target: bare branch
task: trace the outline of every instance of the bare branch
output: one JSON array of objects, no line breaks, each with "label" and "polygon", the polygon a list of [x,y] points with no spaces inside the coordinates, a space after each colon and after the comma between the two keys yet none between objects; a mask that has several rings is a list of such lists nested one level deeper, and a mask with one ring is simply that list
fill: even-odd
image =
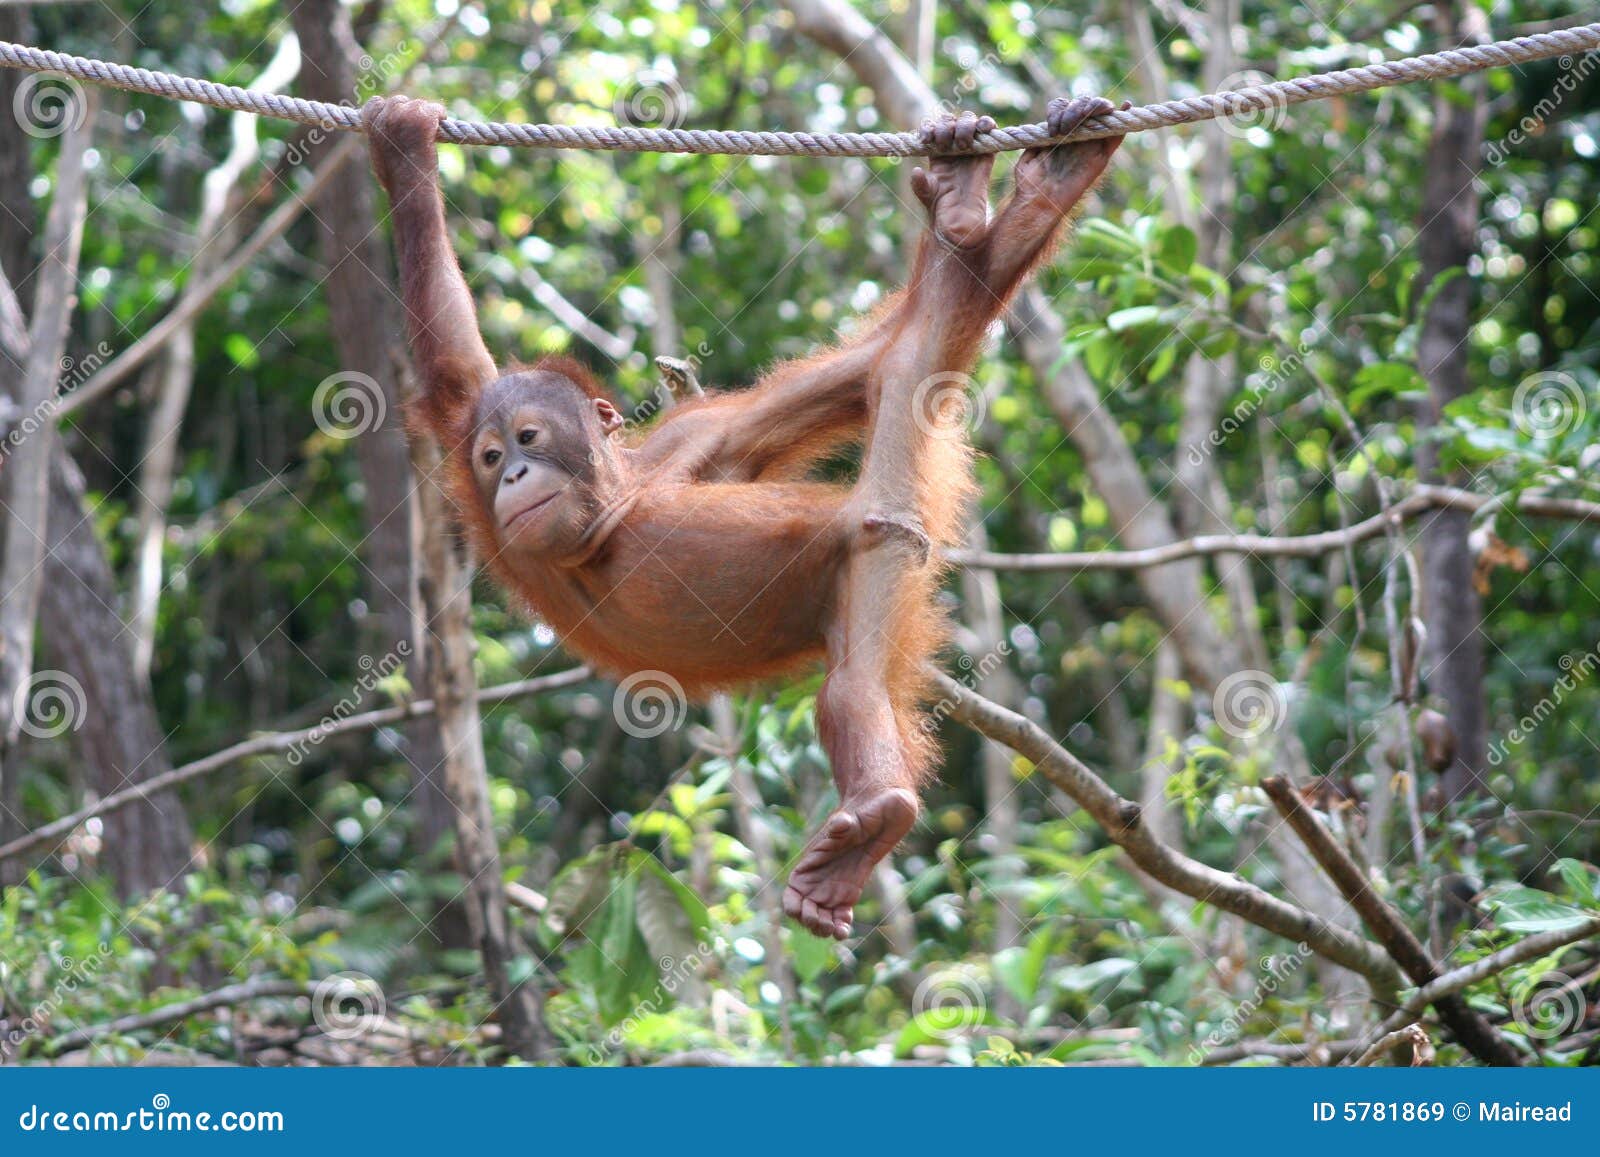
[{"label": "bare branch", "polygon": [[1399,973],[1381,949],[1355,934],[1268,893],[1234,873],[1221,871],[1185,856],[1157,840],[1142,821],[1140,806],[1116,793],[1101,778],[1029,720],[982,697],[937,671],[932,676],[943,698],[936,713],[946,714],[1027,757],[1051,783],[1062,790],[1089,814],[1141,869],[1170,888],[1233,914],[1272,933],[1306,945],[1319,954],[1365,977],[1379,999],[1387,999],[1400,983]]},{"label": "bare branch", "polygon": [[364,154],[362,139],[352,136],[341,141],[313,172],[309,184],[277,207],[258,227],[255,232],[192,290],[184,294],[176,306],[132,345],[61,400],[57,415],[64,417],[115,388],[156,353],[202,310],[271,243],[284,234],[310,202],[316,199],[345,163]]},{"label": "bare branch", "polygon": [[0,348],[19,365],[25,364],[28,356],[29,344],[26,318],[14,289],[4,271],[0,269]]},{"label": "bare branch", "polygon": [[548,905],[548,897],[529,887],[514,881],[507,881],[504,886],[506,897],[511,904],[536,915],[543,913]]},{"label": "bare branch", "polygon": [[600,326],[534,269],[530,264],[520,270],[519,277],[537,302],[568,329],[594,346],[613,361],[622,362],[633,353],[637,334],[630,326],[619,333],[614,334]]},{"label": "bare branch", "polygon": [[1570,928],[1535,934],[1466,965],[1447,972],[1416,990],[1376,1031],[1380,1034],[1390,1031],[1419,1016],[1429,1005],[1518,965],[1545,956],[1576,942],[1600,936],[1600,917],[1594,917]]},{"label": "bare branch", "polygon": [[47,1051],[57,1053],[90,1044],[107,1035],[122,1035],[187,1019],[200,1013],[264,998],[311,996],[316,987],[315,982],[291,981],[274,978],[258,978],[227,986],[194,998],[169,1004],[144,1012],[132,1014],[101,1024],[77,1029],[50,1040]]},{"label": "bare branch", "polygon": [[1331,1040],[1288,1043],[1261,1041],[1243,1041],[1217,1048],[1206,1054],[1200,1063],[1205,1066],[1220,1066],[1255,1057],[1265,1057],[1289,1063],[1305,1063],[1321,1065],[1342,1060],[1356,1053],[1365,1042],[1357,1040]]},{"label": "bare branch", "polygon": [[[1439,977],[1439,969],[1396,911],[1373,890],[1367,877],[1302,800],[1292,785],[1281,777],[1268,777],[1261,782],[1264,791],[1378,941],[1413,981],[1421,986]],[[1434,1003],[1441,1020],[1450,1028],[1464,1048],[1485,1063],[1509,1067],[1520,1065],[1520,1056],[1490,1024],[1456,995],[1442,997]]]},{"label": "bare branch", "polygon": [[[270,244],[284,234],[306,208],[328,187],[343,165],[365,154],[364,142],[357,135],[340,140],[313,171],[307,185],[276,208],[247,239],[197,285],[184,293],[177,305],[135,343],[61,400],[56,414],[62,418],[115,388],[163,347],[181,328],[204,310],[217,295]],[[418,63],[428,58],[457,20],[454,14],[440,21],[427,35],[421,52],[396,79],[390,91],[404,83]]]},{"label": "bare branch", "polygon": [[1600,524],[1600,503],[1523,493],[1513,501],[1501,496],[1486,496],[1451,486],[1420,486],[1390,509],[1343,529],[1301,536],[1241,535],[1204,535],[1141,550],[1010,554],[956,550],[945,556],[958,566],[1018,571],[1140,570],[1195,557],[1234,553],[1263,557],[1315,558],[1386,533],[1393,521],[1411,518],[1431,509],[1448,508],[1478,513],[1507,506],[1530,516]]},{"label": "bare branch", "polygon": [[[421,700],[402,705],[379,709],[297,730],[259,735],[115,793],[1,846],[0,862],[67,835],[85,821],[173,789],[182,784],[251,757],[284,751],[308,743],[320,743],[333,736],[379,728],[435,712],[433,700]],[[479,706],[495,704],[581,683],[591,676],[586,666],[544,676],[477,690],[476,700]]]},{"label": "bare branch", "polygon": [[[134,639],[134,664],[137,677],[148,680],[154,652],[155,632],[163,578],[162,559],[183,423],[192,391],[196,367],[195,334],[197,317],[191,316],[169,339],[145,433],[135,489],[138,527],[131,597],[130,629]],[[259,157],[258,116],[236,112],[231,119],[231,148],[223,160],[207,172],[201,181],[202,195],[190,256],[190,280],[182,291],[185,297],[198,291],[220,257],[225,238],[230,240],[236,218],[226,213],[232,192]],[[266,68],[252,82],[264,91],[278,91],[293,79],[301,64],[297,37],[286,33]]]},{"label": "bare branch", "polygon": [[1352,1063],[1357,1067],[1366,1067],[1375,1064],[1379,1059],[1401,1047],[1409,1045],[1412,1051],[1411,1067],[1431,1066],[1436,1051],[1421,1024],[1413,1023],[1382,1037]]}]

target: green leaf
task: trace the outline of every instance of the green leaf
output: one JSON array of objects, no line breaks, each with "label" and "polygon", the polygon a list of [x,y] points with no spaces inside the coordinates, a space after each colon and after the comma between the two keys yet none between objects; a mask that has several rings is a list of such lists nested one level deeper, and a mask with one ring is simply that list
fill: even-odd
[{"label": "green leaf", "polygon": [[1147,370],[1146,379],[1148,383],[1155,384],[1166,378],[1176,363],[1179,343],[1175,341],[1167,341],[1159,347]]},{"label": "green leaf", "polygon": [[543,925],[561,939],[577,933],[603,908],[610,889],[611,846],[603,846],[563,868],[558,874],[549,891],[547,907],[542,915]]},{"label": "green leaf", "polygon": [[835,940],[817,937],[808,932],[801,930],[793,933],[789,943],[793,967],[797,977],[803,982],[809,983],[830,966],[836,957]]},{"label": "green leaf", "polygon": [[1194,263],[1198,252],[1198,243],[1195,235],[1189,228],[1179,225],[1174,225],[1165,230],[1162,237],[1159,259],[1162,264],[1180,275],[1187,274]]},{"label": "green leaf", "polygon": [[1033,935],[1026,947],[1011,947],[995,954],[992,960],[996,976],[1019,1002],[1025,1005],[1031,1004],[1034,1000],[1053,939],[1052,928],[1046,927]]},{"label": "green leaf", "polygon": [[699,975],[708,962],[701,950],[709,924],[709,914],[703,902],[647,852],[635,849],[630,856],[630,872],[637,879],[636,912],[637,926],[662,980],[674,994],[682,994],[697,1002],[704,997],[704,984]]},{"label": "green leaf", "polygon": [[1078,256],[1067,260],[1064,264],[1064,273],[1067,278],[1074,281],[1094,281],[1106,276],[1113,276],[1123,271],[1126,267],[1125,262],[1101,257],[1090,257]]},{"label": "green leaf", "polygon": [[637,914],[638,878],[632,871],[619,872],[604,908],[603,932],[596,946],[604,962],[597,967],[596,998],[603,1018],[609,1026],[637,1014],[640,1002],[647,998],[659,1000],[665,994],[659,982],[658,966],[639,930]]},{"label": "green leaf", "polygon": [[1240,309],[1252,298],[1266,288],[1266,284],[1262,282],[1244,285],[1234,292],[1231,299],[1231,305],[1235,311]]},{"label": "green leaf", "polygon": [[1206,266],[1195,264],[1189,271],[1189,281],[1192,289],[1204,298],[1225,300],[1231,296],[1231,287],[1224,276]]},{"label": "green leaf", "polygon": [[1238,343],[1238,333],[1232,329],[1218,329],[1200,338],[1198,342],[1201,351],[1208,357],[1214,358],[1221,357],[1235,349]]},{"label": "green leaf", "polygon": [[605,917],[599,945],[607,958],[614,963],[624,961],[630,952],[630,942],[637,930],[636,910],[637,880],[633,874],[625,872],[612,888],[604,905]]},{"label": "green leaf", "polygon": [[1347,403],[1353,413],[1360,414],[1368,402],[1379,398],[1396,396],[1420,387],[1422,383],[1421,375],[1411,364],[1401,362],[1387,361],[1367,365],[1357,372],[1352,381],[1352,387]]},{"label": "green leaf", "polygon": [[1579,860],[1571,858],[1560,858],[1554,865],[1565,886],[1567,897],[1573,901],[1582,903],[1592,900],[1600,900],[1600,872]]},{"label": "green leaf", "polygon": [[225,338],[223,344],[224,351],[237,367],[246,370],[254,370],[259,366],[261,358],[255,342],[242,333],[231,333]]},{"label": "green leaf", "polygon": [[1133,234],[1102,218],[1090,218],[1079,225],[1075,244],[1080,249],[1097,248],[1104,252],[1136,256],[1142,253],[1142,245]]},{"label": "green leaf", "polygon": [[860,1006],[869,990],[868,986],[863,984],[854,984],[844,986],[830,994],[823,1002],[823,1012],[830,1015],[850,1010]]},{"label": "green leaf", "polygon": [[1519,453],[1523,450],[1522,442],[1512,430],[1481,427],[1475,427],[1465,431],[1465,440],[1472,448],[1498,453]]},{"label": "green leaf", "polygon": [[1509,931],[1532,933],[1567,930],[1579,926],[1590,918],[1584,911],[1559,901],[1552,894],[1533,889],[1514,885],[1493,892],[1484,898],[1484,906],[1492,912],[1497,926]]},{"label": "green leaf", "polygon": [[1129,959],[1112,957],[1077,966],[1064,968],[1054,973],[1053,980],[1057,987],[1067,992],[1085,995],[1104,982],[1117,980],[1138,968],[1137,962]]},{"label": "green leaf", "polygon": [[1000,1024],[997,1018],[985,1008],[958,1007],[954,1005],[934,1008],[919,1014],[906,1024],[896,1038],[894,1047],[896,1058],[908,1057],[918,1045],[948,1042],[952,1039],[960,1039],[979,1027]]},{"label": "green leaf", "polygon": [[1161,310],[1159,306],[1145,305],[1118,310],[1109,315],[1106,320],[1106,326],[1112,333],[1119,333],[1135,327],[1154,324],[1160,320]]},{"label": "green leaf", "polygon": [[1103,338],[1097,338],[1086,345],[1084,351],[1084,363],[1091,376],[1097,380],[1104,381],[1109,378],[1116,359],[1117,350],[1114,343]]}]

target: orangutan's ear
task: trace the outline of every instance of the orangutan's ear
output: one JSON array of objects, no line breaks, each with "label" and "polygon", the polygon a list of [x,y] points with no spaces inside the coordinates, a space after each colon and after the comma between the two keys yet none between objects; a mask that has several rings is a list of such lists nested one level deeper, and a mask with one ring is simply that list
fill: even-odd
[{"label": "orangutan's ear", "polygon": [[609,435],[614,433],[622,428],[624,424],[624,419],[612,402],[603,398],[595,398],[594,404],[604,432]]}]

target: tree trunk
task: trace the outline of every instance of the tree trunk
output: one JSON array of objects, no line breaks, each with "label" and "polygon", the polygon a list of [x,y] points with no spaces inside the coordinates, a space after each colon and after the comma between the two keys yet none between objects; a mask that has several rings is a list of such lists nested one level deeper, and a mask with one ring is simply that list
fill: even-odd
[{"label": "tree trunk", "polygon": [[[16,291],[19,313],[28,310],[32,280],[23,276],[31,270],[30,247],[34,230],[35,211],[28,189],[33,176],[31,156],[32,138],[24,133],[16,116],[0,116],[0,273]],[[26,354],[26,321],[20,315],[14,322],[20,341],[0,344],[0,399],[15,398],[20,391]],[[0,844],[20,834],[20,779],[0,765]],[[0,6],[0,40],[29,43],[31,24],[26,8]],[[27,74],[19,70],[0,69],[0,109],[14,109],[19,84]],[[0,468],[0,501],[9,507],[12,472]],[[12,883],[19,866],[0,864],[0,884]]]},{"label": "tree trunk", "polygon": [[[379,396],[366,399],[382,417],[355,441],[364,488],[369,530],[360,552],[372,622],[366,646],[375,654],[393,654],[402,639],[409,642],[420,663],[426,664],[425,626],[415,619],[414,537],[420,524],[404,428],[396,336],[404,331],[388,245],[379,224],[373,181],[365,166],[348,163],[332,176],[316,207],[321,246],[328,273],[323,286],[339,355],[338,370],[363,376]],[[348,104],[356,97],[358,49],[346,9],[336,0],[306,0],[294,9],[293,22],[301,44],[302,62],[297,88],[309,99]],[[406,728],[406,754],[412,773],[413,801],[418,818],[417,845],[424,854],[435,852],[454,829],[453,809],[441,776],[432,773],[445,762],[437,721],[416,720]],[[471,943],[464,914],[446,907],[433,922],[433,931],[444,945],[460,948]],[[313,144],[313,163],[318,163],[337,142],[328,138]],[[428,673],[423,669],[412,673],[414,683],[426,686]]]},{"label": "tree trunk", "polygon": [[[45,658],[81,687],[87,710],[75,735],[85,763],[94,769],[96,790],[102,796],[164,774],[171,766],[147,682],[136,677],[126,628],[117,612],[113,574],[84,505],[82,477],[68,456],[58,449],[50,474],[50,503],[40,633]],[[102,862],[124,897],[172,886],[191,865],[191,830],[178,796],[166,792],[155,799],[132,805],[104,817]]]},{"label": "tree trunk", "polygon": [[[164,348],[154,402],[150,409],[139,467],[136,501],[139,530],[133,572],[130,624],[134,637],[135,667],[141,678],[148,678],[152,666],[156,625],[164,581],[163,559],[167,528],[167,514],[178,464],[182,427],[192,390],[195,371],[195,338],[199,312],[179,325]],[[234,189],[260,156],[256,116],[237,112],[231,117],[232,145],[224,160],[206,173],[183,296],[190,299],[206,293],[206,284],[230,249],[238,229],[238,216],[228,212]],[[300,58],[294,39],[286,36],[266,68],[249,85],[258,90],[277,92],[292,79]],[[192,181],[192,172],[185,165],[180,177]]]},{"label": "tree trunk", "polygon": [[447,530],[449,501],[433,480],[439,468],[439,453],[431,441],[414,444],[414,467],[425,525],[430,529],[422,541],[420,601],[429,632],[427,664],[444,758],[441,771],[452,811],[456,839],[455,855],[465,881],[463,894],[506,1051],[527,1060],[537,1059],[549,1049],[538,991],[532,986],[511,981],[513,950],[498,847],[489,800],[488,781],[476,696],[470,592],[471,576]]},{"label": "tree trunk", "polygon": [[[1027,866],[1018,853],[1022,806],[1011,753],[997,744],[984,743],[981,751],[985,834],[989,842],[983,850],[997,870],[990,878],[996,912],[991,950],[996,953],[1022,946],[1027,923],[1018,909],[1025,889],[1017,886],[1026,876]],[[991,570],[966,569],[961,576],[963,611],[967,626],[973,634],[972,666],[964,676],[979,694],[1010,709],[1021,712],[1024,698],[1022,685],[1006,661],[1011,649],[1006,638],[997,575]],[[1002,987],[996,992],[995,1012],[1004,1019],[1019,1023],[1025,1010],[1009,990]],[[970,550],[987,550],[988,536],[981,520],[974,520],[966,541]]]},{"label": "tree trunk", "polygon": [[[546,1046],[536,991],[511,981],[512,941],[491,810],[473,666],[470,573],[453,548],[448,500],[431,481],[440,461],[432,444],[407,447],[401,417],[403,356],[394,336],[403,332],[389,252],[377,219],[373,181],[364,169],[349,165],[333,178],[318,211],[328,275],[325,289],[344,371],[363,375],[381,394],[384,416],[357,441],[372,526],[365,565],[384,646],[411,639],[437,706],[435,718],[411,729],[408,747],[423,839],[431,846],[453,830],[456,863],[463,877],[464,918],[458,922],[445,915],[444,934],[477,947],[508,1053],[531,1060]],[[345,102],[355,97],[357,50],[346,9],[336,0],[303,0],[293,14],[303,53],[301,87],[308,98]]]},{"label": "tree trunk", "polygon": [[36,300],[26,336],[13,334],[23,364],[19,382],[6,392],[16,408],[5,454],[5,469],[11,477],[2,521],[4,554],[0,559],[0,753],[8,754],[22,732],[26,683],[33,674],[34,632],[40,597],[49,495],[49,474],[58,439],[52,415],[60,368],[76,298],[76,280],[86,209],[85,157],[92,132],[93,100],[86,95],[74,100],[75,112],[63,113],[72,122],[62,138],[40,262],[34,274]]},{"label": "tree trunk", "polygon": [[[1486,77],[1478,75],[1438,82],[1434,102],[1434,130],[1423,177],[1423,197],[1418,237],[1422,293],[1449,270],[1457,270],[1433,297],[1420,331],[1417,360],[1430,389],[1421,417],[1424,425],[1437,425],[1442,408],[1468,391],[1468,344],[1475,288],[1463,270],[1476,249],[1474,234],[1479,218],[1479,198],[1475,185],[1484,137]],[[1441,781],[1446,798],[1452,799],[1481,791],[1486,755],[1482,605],[1473,582],[1474,557],[1468,543],[1469,513],[1442,509],[1429,516],[1422,529],[1423,603],[1427,634],[1425,657],[1429,692],[1445,702],[1447,717],[1457,739],[1457,757]],[[1489,39],[1485,14],[1475,4],[1454,0],[1436,7],[1442,38],[1454,44],[1482,43]],[[1440,480],[1437,452],[1419,431],[1417,450],[1419,473],[1428,481]]]}]

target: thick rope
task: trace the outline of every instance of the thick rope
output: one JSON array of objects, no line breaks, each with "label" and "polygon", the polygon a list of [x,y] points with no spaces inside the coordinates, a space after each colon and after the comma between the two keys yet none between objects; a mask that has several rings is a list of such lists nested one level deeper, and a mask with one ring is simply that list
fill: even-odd
[{"label": "thick rope", "polygon": [[[1092,119],[1066,137],[1052,138],[1042,122],[998,128],[975,141],[971,153],[993,153],[1068,141],[1088,140],[1276,109],[1303,102],[1600,50],[1600,22],[1588,25],[1355,68],[1112,112]],[[440,125],[439,139],[460,144],[617,151],[739,155],[918,156],[928,153],[918,133],[822,133],[706,130],[653,127],[483,123],[447,118]],[[60,74],[86,82],[345,131],[361,131],[361,113],[354,107],[262,92],[0,41],[0,66]]]}]

